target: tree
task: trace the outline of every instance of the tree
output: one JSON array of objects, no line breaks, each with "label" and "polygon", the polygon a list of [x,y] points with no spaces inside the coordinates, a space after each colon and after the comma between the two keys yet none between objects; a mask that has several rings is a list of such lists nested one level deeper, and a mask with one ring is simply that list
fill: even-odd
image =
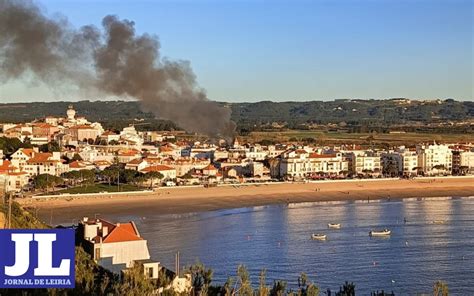
[{"label": "tree", "polygon": [[160,288],[166,289],[171,283],[173,279],[168,276],[165,268],[160,268],[160,269],[158,273],[157,286]]},{"label": "tree", "polygon": [[270,288],[266,283],[266,269],[264,269],[260,272],[259,279],[259,283],[258,296],[268,296],[270,292]]},{"label": "tree", "polygon": [[57,152],[61,151],[61,148],[58,142],[56,141],[52,141],[45,144],[39,146],[39,151],[42,152]]},{"label": "tree", "polygon": [[244,265],[239,265],[237,271],[237,280],[240,285],[240,286],[237,290],[239,296],[252,296],[253,294],[253,290],[251,285],[250,276],[248,271]]},{"label": "tree", "polygon": [[95,179],[95,172],[94,170],[90,170],[84,169],[79,171],[80,176],[81,180],[81,184],[84,184],[84,182],[86,186],[94,183]]},{"label": "tree", "polygon": [[446,283],[441,281],[436,281],[433,288],[433,295],[436,296],[448,296],[449,294],[449,292],[448,287]]},{"label": "tree", "polygon": [[466,175],[469,171],[469,166],[461,166],[460,165],[459,170],[460,175]]},{"label": "tree", "polygon": [[305,137],[307,138],[303,138],[302,141],[307,144],[312,144],[316,142],[316,141],[315,139],[310,137]]},{"label": "tree", "polygon": [[229,277],[223,287],[223,292],[225,296],[231,296],[235,295],[235,291],[233,287],[234,287],[233,281],[232,277]]},{"label": "tree", "polygon": [[300,277],[298,279],[298,285],[300,289],[299,294],[299,295],[304,296],[315,296],[319,295],[319,287],[310,282],[308,282],[307,276],[305,273],[301,273]]},{"label": "tree", "polygon": [[81,181],[81,177],[79,171],[70,171],[62,174],[61,175],[62,178],[66,179],[68,184],[71,186],[75,186],[80,179]]},{"label": "tree", "polygon": [[112,180],[115,180],[119,174],[119,170],[117,167],[113,166],[110,166],[106,168],[99,173],[100,177],[104,179],[108,182],[109,186],[111,186]]},{"label": "tree", "polygon": [[53,187],[57,185],[61,184],[65,181],[61,178],[53,175],[47,174],[41,174],[39,175],[38,175],[34,178],[33,183],[36,189],[46,190],[47,191],[49,187]]},{"label": "tree", "polygon": [[138,187],[139,186],[140,186],[146,182],[147,180],[148,182],[148,180],[145,174],[141,173],[139,175],[134,178],[134,185]]},{"label": "tree", "polygon": [[385,168],[385,169],[384,173],[389,176],[394,177],[398,175],[399,173],[398,167],[397,163],[393,161],[389,161],[389,162]]},{"label": "tree", "polygon": [[281,296],[285,295],[287,283],[284,281],[275,281],[272,288],[270,292],[270,296]]},{"label": "tree", "polygon": [[361,171],[366,175],[373,173],[373,171],[369,169],[365,169]]},{"label": "tree", "polygon": [[209,287],[212,280],[213,273],[212,269],[207,269],[202,263],[198,263],[187,268],[187,270],[191,275],[192,287],[196,295],[206,295]]},{"label": "tree", "polygon": [[145,174],[146,178],[150,180],[150,190],[152,187],[155,179],[160,179],[160,180],[164,178],[163,174],[162,174],[159,172],[153,171],[151,171]]},{"label": "tree", "polygon": [[355,285],[352,283],[345,282],[345,283],[335,295],[338,296],[355,296]]},{"label": "tree", "polygon": [[137,296],[146,295],[150,295],[154,292],[154,287],[152,283],[144,274],[142,269],[140,265],[134,264],[132,267],[124,271],[123,277],[121,283],[117,283],[114,288],[115,292],[115,295],[128,295]]},{"label": "tree", "polygon": [[18,138],[14,138],[0,137],[0,150],[3,150],[4,154],[8,156],[12,154],[20,148],[24,147],[23,146],[23,144]]},{"label": "tree", "polygon": [[139,172],[135,170],[126,169],[121,172],[121,181],[124,183],[133,183],[135,178],[138,176]]}]

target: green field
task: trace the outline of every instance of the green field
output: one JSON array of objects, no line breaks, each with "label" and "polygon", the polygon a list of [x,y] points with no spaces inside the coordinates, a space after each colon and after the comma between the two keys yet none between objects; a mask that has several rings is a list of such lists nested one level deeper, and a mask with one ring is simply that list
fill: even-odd
[{"label": "green field", "polygon": [[95,184],[87,186],[83,186],[75,187],[44,194],[42,195],[59,194],[79,194],[90,193],[111,192],[118,192],[139,191],[144,189],[134,185],[126,184],[120,185],[120,189],[115,185],[110,185],[101,183],[99,184]]}]

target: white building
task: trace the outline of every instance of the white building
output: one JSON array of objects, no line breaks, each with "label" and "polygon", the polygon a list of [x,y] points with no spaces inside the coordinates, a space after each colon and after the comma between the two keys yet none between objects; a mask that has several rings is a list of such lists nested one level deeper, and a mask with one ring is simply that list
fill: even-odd
[{"label": "white building", "polygon": [[342,153],[323,154],[313,153],[309,153],[303,149],[298,149],[285,152],[281,155],[281,159],[279,166],[280,176],[283,177],[302,178],[317,174],[338,175],[345,172],[348,172],[349,168],[349,162],[343,157]]},{"label": "white building", "polygon": [[350,160],[351,166],[351,170],[353,174],[360,175],[366,174],[377,175],[382,173],[381,160],[381,156],[375,153],[362,151],[363,152],[354,152],[347,154]]},{"label": "white building", "polygon": [[137,132],[134,126],[133,125],[128,127],[123,128],[123,129],[120,134],[120,141],[130,146],[135,147],[139,147],[143,144],[143,140]]},{"label": "white building", "polygon": [[92,257],[95,261],[99,261],[105,258],[111,258],[114,265],[123,264],[127,267],[131,267],[134,260],[149,260],[150,256],[146,240],[141,237],[134,222],[120,223],[114,224],[102,219],[88,219],[86,216],[79,224],[78,232],[84,241],[84,248]]},{"label": "white building", "polygon": [[470,174],[474,173],[474,151],[462,151],[460,154],[460,167],[465,168],[466,172]]},{"label": "white building", "polygon": [[11,159],[12,165],[20,169],[21,170],[23,170],[26,165],[28,160],[32,158],[34,154],[39,152],[37,148],[20,148],[15,152],[11,155]]},{"label": "white building", "polygon": [[391,171],[394,169],[391,167],[396,167],[397,174],[408,176],[412,175],[416,175],[418,170],[418,156],[416,150],[406,149],[405,147],[401,147],[397,151],[393,151],[381,154],[382,160],[383,171],[387,174],[393,175],[395,172]]},{"label": "white building", "polygon": [[245,157],[256,161],[261,161],[265,160],[268,154],[268,151],[264,151],[262,147],[260,145],[256,145],[251,147],[245,151]]},{"label": "white building", "polygon": [[418,145],[417,148],[418,159],[418,163],[420,167],[426,175],[450,174],[452,169],[452,152],[448,145],[443,145],[434,144],[430,145]]},{"label": "white building", "polygon": [[164,165],[155,165],[153,166],[149,166],[141,170],[142,173],[154,172],[158,172],[162,174],[163,175],[163,179],[161,180],[172,180],[176,179],[176,171],[174,168]]},{"label": "white building", "polygon": [[32,158],[28,159],[24,167],[24,171],[26,171],[29,176],[34,176],[42,174],[48,174],[58,176],[65,172],[69,171],[69,166],[63,163],[60,157],[60,152],[55,152],[51,153],[34,153]]}]

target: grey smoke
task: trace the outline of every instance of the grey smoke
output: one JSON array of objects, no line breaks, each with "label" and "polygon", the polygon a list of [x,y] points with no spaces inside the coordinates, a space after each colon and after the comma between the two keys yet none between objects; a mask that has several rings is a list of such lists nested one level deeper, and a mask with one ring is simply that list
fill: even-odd
[{"label": "grey smoke", "polygon": [[29,1],[0,0],[0,84],[12,79],[21,79],[25,74],[32,73],[35,78],[53,87],[58,83],[72,83],[82,89],[91,89],[110,95],[133,97],[140,101],[143,109],[154,113],[157,117],[172,120],[187,131],[207,134],[213,137],[231,137],[236,125],[230,120],[231,110],[208,99],[204,90],[197,85],[196,78],[188,61],[171,61],[160,56],[160,44],[158,38],[147,34],[137,35],[132,21],[122,20],[115,16],[105,16],[102,22],[103,30],[90,26],[74,29],[65,18],[52,19],[47,17],[35,4]]}]

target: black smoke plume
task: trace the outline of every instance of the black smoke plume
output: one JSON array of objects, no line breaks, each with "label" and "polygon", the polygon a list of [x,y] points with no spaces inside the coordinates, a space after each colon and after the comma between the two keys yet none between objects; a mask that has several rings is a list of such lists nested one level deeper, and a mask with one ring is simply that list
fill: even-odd
[{"label": "black smoke plume", "polygon": [[0,83],[5,83],[10,80],[19,79],[28,74],[52,87],[61,83],[73,84],[82,89],[97,91],[103,94],[135,98],[140,101],[143,109],[154,113],[157,117],[172,120],[187,131],[201,133],[216,137],[230,138],[234,134],[235,124],[230,120],[231,110],[207,99],[205,92],[197,86],[196,78],[188,61],[171,61],[160,56],[160,44],[158,38],[147,34],[137,35],[134,28],[134,22],[109,15],[103,18],[101,30],[93,26],[85,26],[79,29],[74,29],[65,18],[60,17],[53,19],[48,17],[31,1],[0,0]]}]

